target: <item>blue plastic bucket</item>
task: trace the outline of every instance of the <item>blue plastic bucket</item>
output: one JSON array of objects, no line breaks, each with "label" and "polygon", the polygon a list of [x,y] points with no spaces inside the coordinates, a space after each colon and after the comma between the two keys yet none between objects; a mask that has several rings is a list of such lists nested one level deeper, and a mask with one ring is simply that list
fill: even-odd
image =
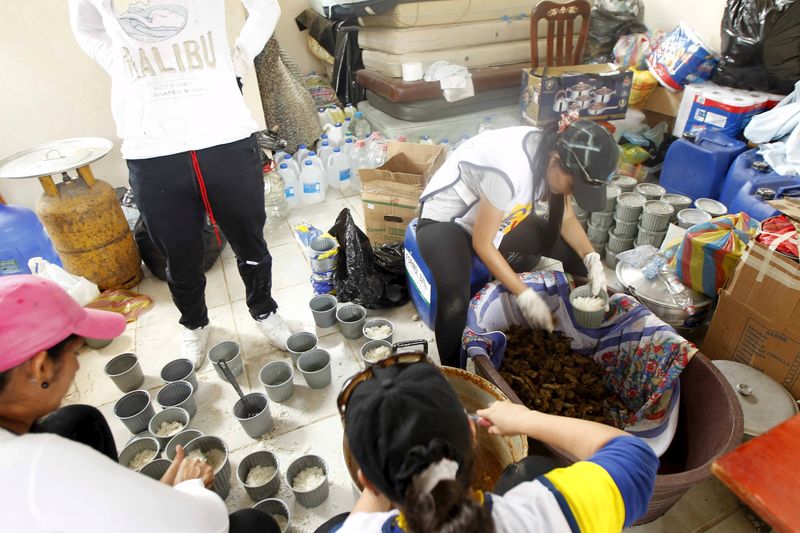
[{"label": "blue plastic bucket", "polygon": [[682,22],[678,27],[666,36],[646,60],[649,69],[663,87],[673,91],[680,91],[688,84],[710,79],[713,72],[718,62],[718,54],[702,42],[692,30]]}]

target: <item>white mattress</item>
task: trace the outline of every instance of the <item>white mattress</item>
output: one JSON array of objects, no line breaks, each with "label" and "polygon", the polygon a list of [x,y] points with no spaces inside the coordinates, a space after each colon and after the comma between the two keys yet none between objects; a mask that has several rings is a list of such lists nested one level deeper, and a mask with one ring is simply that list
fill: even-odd
[{"label": "white mattress", "polygon": [[505,21],[501,20],[484,21],[464,24],[455,24],[406,28],[365,28],[358,32],[358,41],[361,48],[393,54],[401,54],[432,51],[525,40],[530,38],[530,20],[526,18]]},{"label": "white mattress", "polygon": [[[463,65],[470,69],[530,62],[530,40],[464,47],[426,52],[417,52],[402,54],[389,54],[384,52],[372,50],[364,50],[362,56],[363,61],[366,68],[376,70],[392,77],[402,77],[402,63],[421,62],[425,69],[436,61],[443,60],[454,64]],[[546,50],[546,39],[539,39],[539,57],[544,57]]]},{"label": "white mattress", "polygon": [[381,15],[359,18],[360,25],[367,27],[391,27],[398,28],[472,22],[494,20],[498,20],[504,17],[517,17],[522,14],[526,16],[530,15],[532,9],[538,2],[534,0],[437,0],[433,1],[399,4],[393,9]]}]

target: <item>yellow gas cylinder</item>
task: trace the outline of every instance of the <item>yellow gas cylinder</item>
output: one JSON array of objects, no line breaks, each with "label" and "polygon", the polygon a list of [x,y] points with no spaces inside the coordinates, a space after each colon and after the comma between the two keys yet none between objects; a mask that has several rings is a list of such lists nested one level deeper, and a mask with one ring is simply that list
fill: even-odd
[{"label": "yellow gas cylinder", "polygon": [[94,178],[90,166],[78,167],[78,179],[72,179],[64,172],[64,181],[56,185],[50,175],[38,178],[45,192],[37,201],[35,210],[46,229],[67,271],[84,277],[98,285],[101,290],[117,288],[130,288],[138,284],[142,277],[140,255],[125,217],[113,189],[108,183]]}]

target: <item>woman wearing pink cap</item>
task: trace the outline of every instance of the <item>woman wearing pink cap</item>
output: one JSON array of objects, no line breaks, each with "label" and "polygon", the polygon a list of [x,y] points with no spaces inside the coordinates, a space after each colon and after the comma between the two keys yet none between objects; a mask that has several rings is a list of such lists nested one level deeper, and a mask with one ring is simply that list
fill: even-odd
[{"label": "woman wearing pink cap", "polygon": [[113,339],[125,330],[125,319],[119,314],[82,308],[57,285],[40,277],[20,275],[0,278],[0,480],[0,530],[20,532],[106,532],[224,532],[251,531],[278,532],[277,524],[267,515],[251,509],[229,515],[224,502],[206,487],[213,484],[213,471],[198,459],[186,459],[181,447],[173,464],[159,483],[118,464],[116,446],[108,424],[97,409],[81,404],[58,409],[79,368],[78,353],[86,337]]}]

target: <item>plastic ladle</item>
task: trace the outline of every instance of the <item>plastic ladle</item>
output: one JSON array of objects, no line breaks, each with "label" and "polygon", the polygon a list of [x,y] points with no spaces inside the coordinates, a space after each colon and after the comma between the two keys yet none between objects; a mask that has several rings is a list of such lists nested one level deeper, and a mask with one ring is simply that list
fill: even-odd
[{"label": "plastic ladle", "polygon": [[222,360],[217,363],[220,367],[229,382],[234,388],[241,399],[243,404],[247,410],[246,417],[244,418],[251,418],[259,414],[260,409],[248,403],[248,399],[245,395],[240,387],[236,378],[230,370],[226,361]]}]

